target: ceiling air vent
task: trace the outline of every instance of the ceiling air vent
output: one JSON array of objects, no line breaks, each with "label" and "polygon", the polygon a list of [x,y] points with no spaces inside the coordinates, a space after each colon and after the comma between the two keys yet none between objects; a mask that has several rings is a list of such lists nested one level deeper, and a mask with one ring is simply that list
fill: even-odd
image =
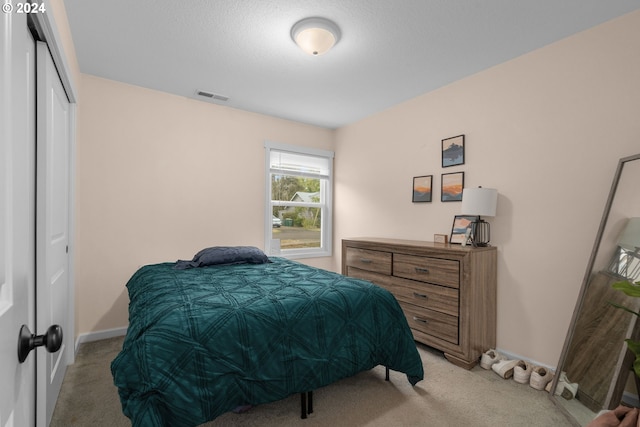
[{"label": "ceiling air vent", "polygon": [[196,95],[211,99],[217,100],[220,101],[228,101],[229,97],[217,94],[210,92],[200,90],[196,90]]}]

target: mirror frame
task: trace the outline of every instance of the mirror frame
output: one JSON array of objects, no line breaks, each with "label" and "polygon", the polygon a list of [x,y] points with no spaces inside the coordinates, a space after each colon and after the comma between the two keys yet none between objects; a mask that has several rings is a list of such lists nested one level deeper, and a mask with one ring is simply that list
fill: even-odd
[{"label": "mirror frame", "polygon": [[565,364],[571,342],[572,342],[577,319],[582,307],[589,282],[591,277],[594,264],[597,256],[616,192],[625,164],[631,161],[640,160],[640,154],[633,155],[621,158],[618,163],[610,190],[594,243],[582,282],[578,297],[567,333],[561,354],[550,389],[549,397],[554,403],[575,425],[580,426],[580,425],[573,415],[558,401],[558,397],[555,393],[560,375],[556,374],[562,371]]}]

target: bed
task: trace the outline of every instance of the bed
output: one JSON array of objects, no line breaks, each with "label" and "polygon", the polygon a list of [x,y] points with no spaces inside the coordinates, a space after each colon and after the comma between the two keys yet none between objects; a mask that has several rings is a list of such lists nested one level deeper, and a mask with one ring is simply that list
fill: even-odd
[{"label": "bed", "polygon": [[397,301],[389,292],[366,281],[354,279],[282,258],[264,256],[264,262],[246,261],[204,264],[182,261],[143,266],[127,282],[129,297],[129,325],[122,350],[110,365],[124,413],[135,426],[197,426],[242,405],[255,405],[279,400],[296,393],[306,393],[379,365],[405,374],[412,385],[423,379],[423,366],[409,327]]}]

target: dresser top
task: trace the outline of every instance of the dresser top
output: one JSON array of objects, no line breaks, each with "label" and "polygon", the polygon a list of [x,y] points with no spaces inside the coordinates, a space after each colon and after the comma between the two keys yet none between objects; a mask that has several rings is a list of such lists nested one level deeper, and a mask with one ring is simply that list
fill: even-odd
[{"label": "dresser top", "polygon": [[470,245],[464,246],[458,244],[442,243],[438,243],[427,241],[411,240],[375,237],[358,237],[356,238],[346,238],[341,240],[344,242],[361,242],[399,246],[422,248],[446,249],[452,251],[468,252],[475,251],[492,251],[497,249],[493,246],[483,247],[474,247]]}]

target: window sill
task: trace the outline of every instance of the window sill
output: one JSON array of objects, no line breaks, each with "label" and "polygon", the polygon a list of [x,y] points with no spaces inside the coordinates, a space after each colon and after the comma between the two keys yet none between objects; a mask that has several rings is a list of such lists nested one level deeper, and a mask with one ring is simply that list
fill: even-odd
[{"label": "window sill", "polygon": [[298,259],[313,258],[332,257],[332,251],[326,251],[304,252],[298,252],[282,251],[278,253],[271,253],[267,256],[275,256],[290,259]]}]

